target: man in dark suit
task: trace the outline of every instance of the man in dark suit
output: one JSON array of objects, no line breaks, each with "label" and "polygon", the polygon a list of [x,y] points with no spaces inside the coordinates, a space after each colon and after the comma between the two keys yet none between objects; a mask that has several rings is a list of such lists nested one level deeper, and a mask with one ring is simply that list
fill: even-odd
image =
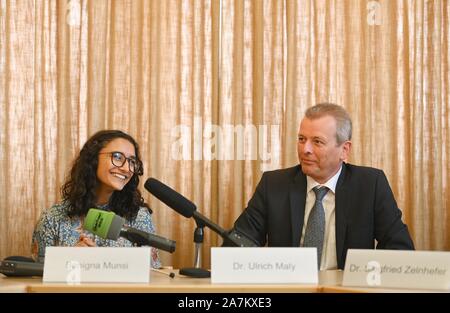
[{"label": "man in dark suit", "polygon": [[406,226],[401,219],[402,214],[397,205],[386,177],[382,171],[374,168],[355,166],[344,162],[348,157],[351,147],[352,126],[350,117],[343,107],[334,104],[322,103],[308,109],[300,125],[298,136],[298,156],[300,164],[294,167],[264,173],[247,207],[234,224],[234,230],[251,238],[261,246],[267,245],[273,247],[294,247],[305,246],[318,248],[318,261],[320,270],[344,268],[347,249],[374,249],[392,249],[413,250],[414,246]]}]

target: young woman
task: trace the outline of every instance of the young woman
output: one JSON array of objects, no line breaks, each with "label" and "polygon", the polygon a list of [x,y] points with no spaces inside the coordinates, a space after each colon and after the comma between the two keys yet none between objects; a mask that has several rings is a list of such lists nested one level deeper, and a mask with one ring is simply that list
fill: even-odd
[{"label": "young woman", "polygon": [[[114,247],[130,247],[133,243],[121,237],[116,241],[101,238],[85,231],[83,227],[84,218],[91,207],[111,211],[127,220],[125,225],[151,233],[156,232],[152,220],[152,211],[144,201],[138,188],[139,178],[143,173],[143,169],[137,142],[129,135],[119,130],[104,130],[96,133],[85,143],[74,163],[70,172],[62,188],[62,202],[51,207],[43,212],[34,230],[32,241],[32,254],[36,261],[43,262],[45,255],[45,246]],[[152,267],[157,268],[161,266],[157,249],[152,248],[151,259]]]}]

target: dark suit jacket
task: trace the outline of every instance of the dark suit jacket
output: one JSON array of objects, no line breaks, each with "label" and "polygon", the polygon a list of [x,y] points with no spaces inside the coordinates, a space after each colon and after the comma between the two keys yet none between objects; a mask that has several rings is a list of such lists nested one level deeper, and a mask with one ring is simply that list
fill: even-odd
[{"label": "dark suit jacket", "polygon": [[[377,249],[390,249],[413,250],[414,246],[406,226],[401,220],[402,213],[398,208],[389,184],[383,171],[372,168],[356,166],[344,163],[336,187],[335,204],[336,251],[338,268],[343,269],[345,264],[347,249],[373,249],[377,240]],[[307,181],[299,165],[294,167],[264,173],[247,207],[235,223],[234,229],[255,240],[261,246],[267,245],[274,247],[299,247],[304,221]]]}]

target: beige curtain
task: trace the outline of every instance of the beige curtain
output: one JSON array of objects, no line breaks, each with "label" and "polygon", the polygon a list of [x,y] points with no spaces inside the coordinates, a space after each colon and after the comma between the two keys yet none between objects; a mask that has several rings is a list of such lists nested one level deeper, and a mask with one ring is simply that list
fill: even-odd
[{"label": "beige curtain", "polygon": [[[87,0],[21,1],[0,0],[0,257],[29,254],[31,233],[41,211],[60,200],[59,189],[75,155],[89,136],[102,128],[116,128],[129,132],[141,145],[145,168],[144,180],[151,176],[165,182],[196,203],[199,211],[227,229],[246,205],[263,171],[296,164],[296,133],[304,109],[318,102],[331,101],[344,105],[352,115],[354,124],[352,163],[382,168],[387,175],[418,249],[450,250],[450,85],[449,49],[450,1],[288,1],[202,1]],[[177,251],[172,255],[161,252],[164,263],[176,267],[192,266],[194,255],[193,233],[195,224],[166,207],[142,189],[144,197],[152,206],[158,234],[177,240]],[[204,266],[209,267],[209,248],[222,242],[211,230],[205,230],[203,253]]]}]

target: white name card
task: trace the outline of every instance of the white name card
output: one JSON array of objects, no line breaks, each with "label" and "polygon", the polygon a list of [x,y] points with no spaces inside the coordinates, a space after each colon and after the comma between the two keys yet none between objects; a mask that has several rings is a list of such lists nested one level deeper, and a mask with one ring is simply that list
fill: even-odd
[{"label": "white name card", "polygon": [[428,251],[411,251],[389,250],[358,250],[350,249],[348,251],[343,280],[343,286],[381,287],[386,288],[429,289],[450,289],[450,252]]},{"label": "white name card", "polygon": [[245,248],[241,247],[233,248],[211,248],[211,283],[289,283],[312,284],[318,284],[317,253],[315,248]]},{"label": "white name card", "polygon": [[150,248],[146,247],[129,247],[131,248],[120,247],[46,247],[43,280],[45,282],[64,282],[70,284],[77,284],[87,282],[115,282],[138,283],[148,283],[150,280]]}]

